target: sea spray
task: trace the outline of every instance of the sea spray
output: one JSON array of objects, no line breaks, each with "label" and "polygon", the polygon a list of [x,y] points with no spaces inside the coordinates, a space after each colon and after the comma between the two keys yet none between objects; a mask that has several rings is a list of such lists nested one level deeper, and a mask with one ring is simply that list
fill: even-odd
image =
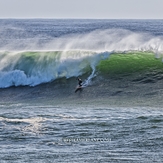
[{"label": "sea spray", "polygon": [[[117,28],[113,28],[111,29],[97,29],[90,31],[86,31],[82,33],[71,33],[62,35],[58,37],[51,37],[48,35],[39,35],[31,38],[25,39],[14,39],[2,38],[0,37],[1,40],[5,40],[1,43],[0,48],[0,50],[6,51],[7,50],[13,51],[17,50],[22,51],[44,51],[72,51],[74,50],[103,52],[106,51],[128,51],[132,50],[141,51],[154,51],[156,50],[160,52],[163,52],[163,47],[162,40],[163,42],[163,37],[161,36],[152,35],[151,33],[137,31],[133,31],[126,29]],[[28,37],[28,33],[26,30],[22,30],[22,35]],[[17,34],[17,38],[22,37]],[[7,34],[8,30],[3,32]],[[2,43],[6,41],[6,44]]]}]

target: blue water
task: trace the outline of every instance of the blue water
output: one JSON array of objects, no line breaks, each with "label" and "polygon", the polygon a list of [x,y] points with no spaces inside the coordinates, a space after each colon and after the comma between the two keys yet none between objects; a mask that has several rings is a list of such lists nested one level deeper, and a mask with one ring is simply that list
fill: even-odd
[{"label": "blue water", "polygon": [[[142,53],[148,50],[161,59],[163,52],[163,33],[163,20],[45,20],[39,19],[30,20],[2,19],[0,23],[0,85],[1,83],[0,95],[0,162],[5,163],[40,162],[38,163],[59,162],[134,162],[136,163],[163,162],[163,157],[162,153],[163,145],[163,114],[162,109],[163,87],[161,69],[157,70],[149,71],[145,74],[139,73],[133,78],[132,74],[127,74],[112,78],[101,76],[93,70],[99,61],[107,59],[109,55],[117,52],[124,53],[127,51],[138,51]],[[76,78],[79,74],[89,84],[81,92],[73,93],[77,84]],[[88,72],[83,73],[89,64]]]},{"label": "blue water", "polygon": [[162,126],[163,124],[163,116],[161,108],[139,107],[124,107],[98,106],[88,106],[82,105],[70,106],[66,104],[61,106],[49,105],[36,105],[24,104],[18,103],[20,104],[15,104],[1,105],[1,115],[0,113],[1,131],[0,138],[1,162],[162,162],[163,158],[162,154],[163,140],[162,136],[163,132]]}]

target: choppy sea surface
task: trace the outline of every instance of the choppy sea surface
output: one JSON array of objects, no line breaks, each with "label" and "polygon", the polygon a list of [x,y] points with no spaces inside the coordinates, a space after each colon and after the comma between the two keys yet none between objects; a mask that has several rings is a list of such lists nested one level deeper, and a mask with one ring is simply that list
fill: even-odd
[{"label": "choppy sea surface", "polygon": [[[31,20],[5,19],[1,19],[0,22],[0,152],[0,162],[4,163],[35,162],[132,162],[163,162],[163,157],[162,153],[163,145],[163,76],[163,64],[162,60],[163,50],[163,20],[71,20],[35,19]],[[83,82],[83,89],[75,93],[77,82],[76,77],[81,78]]]}]

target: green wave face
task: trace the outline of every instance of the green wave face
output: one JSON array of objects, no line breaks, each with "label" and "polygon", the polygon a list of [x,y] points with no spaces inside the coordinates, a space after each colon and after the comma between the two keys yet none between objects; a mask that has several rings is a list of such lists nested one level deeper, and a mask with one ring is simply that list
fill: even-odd
[{"label": "green wave face", "polygon": [[112,54],[107,60],[103,60],[98,64],[97,69],[99,71],[103,74],[108,75],[128,74],[136,73],[140,73],[149,71],[163,71],[163,66],[162,59],[160,58],[156,58],[154,54],[149,52],[136,52],[134,53],[130,52],[132,53],[122,54]]}]

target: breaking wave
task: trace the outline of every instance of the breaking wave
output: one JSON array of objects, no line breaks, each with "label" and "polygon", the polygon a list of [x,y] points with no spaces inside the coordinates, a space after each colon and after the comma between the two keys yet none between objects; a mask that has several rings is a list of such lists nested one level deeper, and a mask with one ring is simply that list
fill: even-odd
[{"label": "breaking wave", "polygon": [[[29,48],[29,45],[24,48],[24,50],[15,50],[15,43],[19,44],[16,42],[9,44],[8,43],[5,47],[1,47],[0,58],[0,88],[4,88],[12,86],[20,86],[22,85],[35,86],[39,84],[44,83],[50,82],[60,78],[67,78],[76,77],[88,73],[90,74],[85,82],[85,85],[88,85],[92,79],[92,78],[96,76],[97,71],[113,74],[119,71],[127,72],[128,70],[135,69],[136,71],[140,69],[146,69],[146,67],[150,67],[154,64],[157,67],[162,67],[162,63],[161,59],[157,60],[155,58],[162,58],[163,48],[163,43],[162,45],[163,38],[158,36],[154,36],[144,33],[137,33],[122,29],[111,29],[107,30],[96,30],[92,32],[88,33],[82,34],[69,35],[51,40],[43,46],[38,45],[34,44],[39,40],[33,42],[32,48]],[[19,43],[21,47],[25,42]],[[105,60],[105,62],[101,61]]]},{"label": "breaking wave", "polygon": [[105,52],[101,53],[86,51],[53,51],[49,52],[27,52],[9,53],[1,54],[0,75],[0,87],[3,88],[14,86],[26,85],[33,86],[43,83],[50,82],[57,79],[62,78],[68,78],[80,76],[84,74],[90,74],[85,82],[87,86],[91,80],[96,74],[97,72],[101,72],[101,74],[107,74],[112,75],[126,73],[130,73],[141,72],[146,70],[151,71],[155,69],[162,70],[163,66],[162,60],[156,57],[154,53],[148,52],[137,52],[117,53],[113,53]]},{"label": "breaking wave", "polygon": [[77,51],[66,51],[68,52],[60,51],[54,51],[52,52],[29,52],[7,53],[1,53],[0,76],[0,87],[3,88],[11,86],[15,86],[24,85],[34,86],[43,83],[52,81],[56,79],[66,77],[64,78],[76,77],[85,73],[91,70],[92,68],[93,72],[92,77],[95,72],[95,68],[97,64],[100,60],[108,58],[109,54],[108,52],[100,53],[93,52]]}]

